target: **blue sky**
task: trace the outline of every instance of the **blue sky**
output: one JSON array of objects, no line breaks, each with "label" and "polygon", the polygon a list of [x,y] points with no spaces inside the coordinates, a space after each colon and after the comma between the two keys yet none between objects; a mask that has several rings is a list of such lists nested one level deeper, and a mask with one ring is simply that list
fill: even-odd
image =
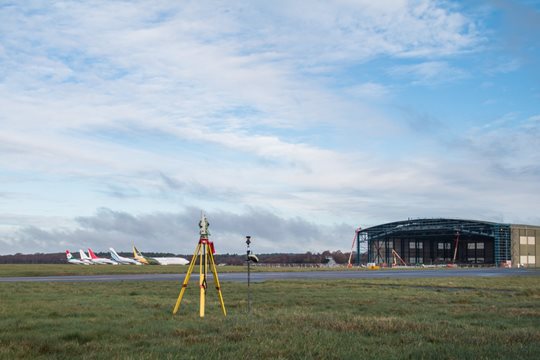
[{"label": "blue sky", "polygon": [[207,212],[218,251],[242,252],[244,235],[252,235],[257,252],[348,250],[355,229],[408,218],[429,217],[470,218],[497,222],[540,224],[540,2],[536,1],[338,1],[184,1],[0,2],[0,254],[86,248],[128,250],[133,243],[143,250],[190,253],[197,239],[197,222],[201,211]]}]

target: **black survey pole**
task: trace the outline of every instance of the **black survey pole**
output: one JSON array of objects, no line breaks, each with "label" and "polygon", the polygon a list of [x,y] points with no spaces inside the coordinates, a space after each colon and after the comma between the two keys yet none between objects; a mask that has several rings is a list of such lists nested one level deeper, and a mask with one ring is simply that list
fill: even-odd
[{"label": "black survey pole", "polygon": [[248,274],[247,278],[248,282],[248,313],[252,312],[251,311],[251,303],[250,284],[250,257],[249,257],[251,252],[250,251],[249,247],[251,242],[250,238],[252,237],[250,236],[246,236],[246,240],[247,248],[246,258],[248,270]]}]

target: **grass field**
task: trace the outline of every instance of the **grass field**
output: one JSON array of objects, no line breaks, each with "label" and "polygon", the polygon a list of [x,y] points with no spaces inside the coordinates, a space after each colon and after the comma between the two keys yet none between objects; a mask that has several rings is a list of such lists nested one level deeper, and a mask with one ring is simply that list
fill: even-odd
[{"label": "grass field", "polygon": [[215,290],[210,283],[207,299],[207,315],[203,320],[198,317],[198,287],[192,279],[179,312],[175,317],[171,312],[180,288],[180,282],[50,283],[0,283],[0,358],[106,358],[159,359],[163,358],[222,359],[328,359],[394,358],[473,359],[537,359],[540,352],[540,283],[538,275],[525,277],[320,281],[284,281],[252,284],[253,303],[251,315],[247,315],[246,284],[224,282],[223,293],[228,312],[226,319],[221,313]]},{"label": "grass field", "polygon": [[55,276],[78,275],[94,275],[117,274],[135,274],[185,273],[187,266],[176,265],[162,266],[146,266],[124,265],[113,266],[109,265],[93,265],[89,266],[66,264],[0,264],[0,277],[36,276]]},{"label": "grass field", "polygon": [[[0,277],[39,276],[56,276],[79,275],[133,274],[160,274],[183,273],[187,271],[188,266],[175,265],[161,266],[145,266],[123,265],[116,266],[106,265],[96,265],[88,266],[65,264],[0,264]],[[341,270],[346,271],[346,267],[331,268],[327,267],[277,267],[252,266],[251,270],[255,272],[276,271],[337,271]],[[246,266],[218,266],[218,272],[246,272]]]}]

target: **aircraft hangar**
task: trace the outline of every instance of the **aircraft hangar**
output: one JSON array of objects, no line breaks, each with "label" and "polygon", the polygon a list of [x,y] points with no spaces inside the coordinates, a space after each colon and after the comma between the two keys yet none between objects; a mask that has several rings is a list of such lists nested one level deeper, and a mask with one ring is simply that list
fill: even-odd
[{"label": "aircraft hangar", "polygon": [[373,263],[384,266],[413,265],[436,265],[453,264],[465,266],[509,266],[540,267],[540,226],[530,225],[508,224],[471,220],[437,218],[435,219],[411,219],[388,223],[357,230],[356,237],[356,262],[360,265],[360,254],[367,252],[368,263]]}]

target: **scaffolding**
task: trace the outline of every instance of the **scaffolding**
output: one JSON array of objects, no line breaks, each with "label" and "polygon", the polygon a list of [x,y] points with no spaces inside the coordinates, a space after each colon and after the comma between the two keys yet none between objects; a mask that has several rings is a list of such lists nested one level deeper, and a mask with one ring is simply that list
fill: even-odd
[{"label": "scaffolding", "polygon": [[[368,239],[368,235],[365,231],[364,233],[360,228],[356,232],[356,243],[357,247],[356,256],[356,264],[358,265],[360,264],[360,260],[361,254],[366,254],[364,253],[369,252]],[[368,257],[369,259],[369,254]]]},{"label": "scaffolding", "polygon": [[494,256],[496,265],[498,266],[505,261],[511,260],[511,230],[509,225],[495,224],[494,235],[495,252]]}]

